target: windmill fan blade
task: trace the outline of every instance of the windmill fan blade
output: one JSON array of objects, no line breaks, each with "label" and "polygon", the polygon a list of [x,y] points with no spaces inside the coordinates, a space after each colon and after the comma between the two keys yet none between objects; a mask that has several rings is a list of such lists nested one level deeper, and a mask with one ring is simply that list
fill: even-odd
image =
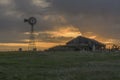
[{"label": "windmill fan blade", "polygon": [[28,19],[24,19],[24,22],[28,22]]}]

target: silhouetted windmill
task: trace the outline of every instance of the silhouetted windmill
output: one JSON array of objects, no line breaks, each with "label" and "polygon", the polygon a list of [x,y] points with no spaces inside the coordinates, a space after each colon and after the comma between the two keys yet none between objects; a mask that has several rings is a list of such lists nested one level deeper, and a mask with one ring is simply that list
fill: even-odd
[{"label": "silhouetted windmill", "polygon": [[29,41],[28,50],[32,51],[36,51],[37,50],[36,45],[36,41],[34,31],[34,25],[37,23],[37,19],[33,17],[28,18],[30,19],[24,19],[24,22],[26,22],[30,24],[31,26],[30,34]]}]

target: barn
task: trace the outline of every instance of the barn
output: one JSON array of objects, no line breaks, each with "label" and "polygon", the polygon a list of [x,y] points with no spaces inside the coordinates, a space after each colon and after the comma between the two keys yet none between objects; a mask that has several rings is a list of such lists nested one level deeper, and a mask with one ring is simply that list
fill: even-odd
[{"label": "barn", "polygon": [[80,50],[90,51],[101,50],[105,49],[106,45],[93,39],[91,39],[81,36],[79,36],[67,42],[66,45],[51,47],[53,48],[47,49],[50,51],[82,51]]},{"label": "barn", "polygon": [[77,50],[91,50],[89,51],[94,50],[100,50],[105,49],[106,46],[104,46],[106,45],[93,39],[90,39],[82,36],[78,36],[78,37],[73,39],[70,41],[66,43],[66,46],[72,47],[76,49]]}]

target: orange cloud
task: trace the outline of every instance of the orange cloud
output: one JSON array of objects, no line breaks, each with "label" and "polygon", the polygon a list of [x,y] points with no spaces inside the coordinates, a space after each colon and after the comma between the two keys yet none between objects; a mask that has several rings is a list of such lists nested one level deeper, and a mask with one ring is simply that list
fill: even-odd
[{"label": "orange cloud", "polygon": [[49,31],[39,32],[40,34],[43,33],[50,34],[52,38],[53,37],[73,37],[74,39],[74,37],[82,35],[79,29],[72,26],[66,26],[68,27],[57,28],[52,31]]},{"label": "orange cloud", "polygon": [[[23,50],[28,50],[28,44],[26,43],[0,43],[0,50],[2,51],[6,50],[4,51],[17,50],[20,48],[23,48]],[[44,42],[38,42],[40,43],[36,42],[36,46],[38,50],[42,50],[55,46],[59,44],[55,43],[50,43],[46,42],[48,43]]]},{"label": "orange cloud", "polygon": [[112,44],[120,45],[120,40],[118,39],[112,39],[105,37],[102,36],[94,33],[92,32],[87,32],[83,34],[85,35],[84,36],[89,38],[94,39],[105,44],[106,44],[106,48],[110,48],[114,45]]},{"label": "orange cloud", "polygon": [[[34,33],[37,37],[36,41],[37,39],[36,45],[38,49],[38,50],[42,50],[58,45],[63,45],[68,41],[78,36],[82,36],[81,35],[86,37],[97,40],[108,45],[115,43],[119,43],[119,41],[115,39],[113,39],[105,38],[92,32],[89,32],[83,33],[83,35],[82,34],[79,29],[72,26],[66,26],[64,27],[56,28],[51,31],[36,32]],[[25,39],[20,41],[26,42],[24,43],[0,43],[0,46],[8,47],[12,49],[13,48],[17,50],[19,49],[17,48],[23,47],[21,48],[27,49],[28,47],[28,45],[29,39]],[[28,32],[23,33],[26,35],[30,35],[30,33]],[[0,51],[1,49],[3,47],[0,47]]]},{"label": "orange cloud", "polygon": [[[82,35],[79,29],[72,26],[66,26],[64,27],[56,28],[51,31],[47,31],[37,32],[34,33],[36,37],[37,43],[36,41],[36,46],[40,49],[45,49],[58,45],[62,45],[66,43],[68,41],[78,36]],[[25,39],[20,41],[28,43],[29,41],[29,39]],[[28,32],[23,33],[26,35],[30,35],[30,33]]]},{"label": "orange cloud", "polygon": [[25,46],[29,46],[27,44],[23,43],[0,43],[0,46],[5,46],[14,47],[18,46],[22,47]]}]

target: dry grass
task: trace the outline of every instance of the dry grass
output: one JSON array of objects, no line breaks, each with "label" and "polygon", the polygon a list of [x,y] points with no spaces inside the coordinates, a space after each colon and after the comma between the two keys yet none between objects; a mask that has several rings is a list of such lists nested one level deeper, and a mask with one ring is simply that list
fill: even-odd
[{"label": "dry grass", "polygon": [[119,52],[115,53],[111,53],[91,52],[58,52],[40,53],[36,53],[30,54],[27,52],[8,52],[4,53],[0,53],[0,80],[120,80],[120,54]]}]

